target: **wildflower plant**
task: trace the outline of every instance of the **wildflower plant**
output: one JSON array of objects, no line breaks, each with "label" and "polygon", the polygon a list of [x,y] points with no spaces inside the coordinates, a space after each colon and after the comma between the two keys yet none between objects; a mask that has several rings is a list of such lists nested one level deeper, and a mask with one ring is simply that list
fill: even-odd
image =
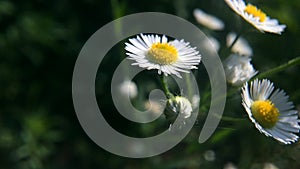
[{"label": "wildflower plant", "polygon": [[[227,99],[239,96],[242,102],[236,101],[235,104],[239,104],[241,109],[242,105],[245,110],[240,109],[239,114],[240,118],[230,117],[231,115],[235,116],[238,114],[227,114],[230,116],[221,118],[236,121],[245,120],[245,115],[247,115],[258,131],[266,136],[271,137],[283,144],[290,144],[298,141],[300,131],[298,112],[295,110],[292,102],[288,101],[288,96],[281,90],[274,90],[274,85],[267,78],[277,72],[299,63],[299,58],[294,59],[286,65],[273,68],[268,71],[262,72],[256,68],[255,63],[252,58],[260,56],[255,56],[255,51],[250,44],[242,34],[247,35],[246,27],[242,26],[239,34],[234,33],[235,31],[226,29],[225,22],[197,7],[192,13],[196,22],[202,27],[206,27],[207,38],[209,43],[204,43],[200,45],[203,49],[219,53],[222,60],[225,74],[228,85]],[[125,44],[126,58],[132,61],[132,66],[137,66],[146,70],[156,70],[161,81],[162,87],[167,98],[164,101],[167,107],[164,111],[166,122],[172,124],[178,115],[183,116],[183,120],[182,126],[193,113],[195,107],[200,106],[200,114],[207,112],[209,107],[207,99],[211,96],[206,88],[204,91],[205,95],[203,100],[200,104],[201,95],[198,99],[194,99],[193,94],[189,93],[175,92],[170,89],[172,82],[168,81],[166,77],[170,75],[174,78],[181,78],[188,73],[193,73],[198,75],[198,82],[202,82],[199,75],[203,74],[201,66],[201,60],[204,52],[182,39],[174,39],[165,35],[143,33],[128,39]],[[252,4],[244,2],[243,0],[225,0],[225,4],[234,12],[244,20],[261,32],[271,33],[281,35],[284,31],[287,25],[279,24],[278,19],[272,19],[260,9]],[[221,39],[216,35],[219,31],[226,34],[225,38]],[[199,115],[198,122],[204,121]],[[240,24],[244,25],[246,23],[242,22]],[[258,80],[264,78],[263,80]]]},{"label": "wildflower plant", "polygon": [[[32,0],[22,1],[0,0],[0,51],[2,52],[0,66],[1,87],[0,98],[0,168],[35,169],[62,168],[66,169],[81,168],[170,169],[180,168],[229,169],[300,169],[299,119],[300,103],[299,73],[300,69],[300,1],[269,0],[167,0],[139,1],[121,0],[99,1],[88,0],[82,1],[50,1]],[[174,22],[160,18],[176,18],[181,22]],[[223,102],[221,110],[213,106]],[[190,25],[193,29],[186,30],[184,24]],[[102,27],[92,35],[93,30]],[[213,73],[209,70],[221,70]]]},{"label": "wildflower plant", "polygon": [[[126,38],[122,44],[122,54],[125,58],[120,65],[126,68],[117,68],[112,79],[112,98],[118,111],[124,117],[136,123],[152,123],[147,126],[143,126],[138,133],[147,138],[142,141],[130,137],[122,137],[129,140],[126,145],[131,146],[137,144],[139,149],[125,149],[120,153],[118,148],[110,145],[109,149],[113,149],[116,154],[125,154],[129,157],[141,158],[156,155],[171,148],[166,146],[163,151],[159,150],[161,145],[168,145],[171,141],[174,146],[179,142],[174,140],[185,136],[194,125],[193,134],[203,126],[198,139],[200,143],[205,142],[204,137],[210,139],[208,149],[202,148],[204,160],[211,162],[217,161],[219,151],[214,150],[213,146],[232,138],[232,133],[242,133],[243,137],[233,141],[238,144],[253,140],[256,144],[268,143],[281,146],[296,143],[299,138],[299,114],[288,94],[277,88],[283,85],[279,82],[270,80],[274,74],[294,65],[300,64],[300,58],[293,59],[286,64],[273,68],[266,67],[262,69],[257,58],[262,57],[267,60],[269,56],[261,56],[257,50],[257,46],[251,37],[264,35],[282,37],[287,26],[279,23],[278,19],[272,19],[264,12],[253,4],[247,3],[242,0],[224,0],[224,13],[228,12],[241,19],[213,16],[208,10],[197,8],[190,12],[196,26],[204,28],[205,37],[192,36],[200,39],[195,41],[191,38],[182,36],[174,37],[169,34],[145,32],[140,31],[134,34],[126,34]],[[227,92],[224,96],[213,93],[214,83],[220,83],[220,74],[223,79],[223,83],[228,85],[223,89]],[[227,100],[224,113],[214,109],[214,104]],[[212,64],[207,64],[213,53],[219,56]],[[219,69],[220,66],[222,70],[217,76],[208,69]],[[214,135],[214,130],[203,130],[213,128],[212,123],[216,124],[221,121]],[[143,141],[158,138],[153,146]],[[229,161],[225,161],[222,166],[236,166]],[[161,132],[164,137],[155,137],[160,135],[154,135]],[[114,138],[120,138],[124,135],[118,134]],[[159,88],[159,91],[150,91],[154,88]],[[136,71],[133,75],[128,69]],[[186,147],[192,141],[186,141]],[[259,31],[251,31],[253,27]],[[193,87],[195,81],[198,86]],[[114,89],[117,82],[118,89]],[[147,137],[151,133],[155,136]],[[156,97],[162,94],[165,97]],[[233,24],[234,20],[239,23]],[[273,48],[280,48],[280,45]],[[213,97],[218,97],[214,101]],[[221,86],[218,90],[222,90]]]},{"label": "wildflower plant", "polygon": [[[159,106],[155,109],[150,106],[149,101],[145,101],[144,105],[152,110],[156,110],[156,114],[162,111],[164,115],[160,120],[170,130],[182,130],[192,116],[198,113],[196,128],[206,123],[205,118],[208,114],[211,96],[209,85],[209,81],[202,77],[205,73],[202,61],[203,57],[206,57],[206,52],[214,52],[218,53],[222,62],[225,75],[228,86],[226,98],[228,101],[223,117],[214,117],[221,119],[221,127],[226,129],[218,131],[211,138],[213,143],[217,143],[221,140],[235,131],[248,132],[252,133],[249,137],[265,139],[265,142],[271,142],[272,144],[285,145],[296,143],[299,138],[299,131],[300,129],[298,111],[289,97],[283,90],[274,88],[283,84],[268,80],[276,73],[284,70],[300,63],[300,57],[293,59],[286,64],[271,68],[261,69],[261,66],[257,66],[257,58],[262,57],[267,58],[267,56],[260,56],[256,51],[257,46],[253,45],[252,38],[248,39],[250,35],[263,36],[261,33],[270,34],[267,36],[276,36],[280,39],[284,32],[287,25],[279,23],[277,19],[270,18],[264,11],[253,4],[247,3],[242,0],[224,0],[225,7],[224,11],[231,12],[233,16],[239,17],[237,27],[227,25],[227,22],[222,20],[224,16],[219,17],[211,14],[204,9],[197,8],[189,12],[194,18],[194,23],[199,27],[204,29],[207,37],[205,43],[202,43],[198,46],[189,42],[184,39],[177,39],[168,35],[143,32],[129,37],[126,41],[124,51],[128,60],[130,60],[131,66],[141,68],[156,77],[152,79],[160,81],[160,86],[163,90],[166,97],[164,100],[156,100],[155,103],[164,102],[166,107]],[[196,77],[198,83],[201,84],[201,93],[204,95],[198,95],[188,88],[188,92],[184,93],[182,89],[175,89],[176,83],[173,79],[181,79],[188,74],[191,74]],[[228,162],[223,166],[236,166],[232,163]],[[215,160],[215,152],[211,150],[202,150],[205,152],[213,152]],[[179,115],[181,122],[174,124]],[[186,86],[189,86],[189,80],[185,80]],[[215,161],[213,160],[207,160],[207,155],[203,155],[207,161]],[[260,31],[250,32],[254,28]],[[231,18],[224,19],[234,22]],[[199,106],[199,112],[194,112],[197,111]],[[229,122],[230,126],[226,126]]]},{"label": "wildflower plant", "polygon": [[[168,109],[165,113],[166,119],[168,119],[172,124],[177,117],[177,116],[181,116],[185,119],[188,119],[191,115],[193,110],[192,107],[192,101],[183,96],[176,96],[170,92],[168,83],[166,77],[170,75],[176,76],[176,78],[182,78],[182,73],[190,73],[190,70],[197,69],[197,67],[200,63],[201,59],[201,55],[199,51],[195,47],[191,47],[189,43],[184,41],[183,39],[179,40],[175,39],[170,41],[168,39],[164,34],[163,36],[152,34],[147,35],[141,34],[128,40],[130,41],[125,43],[128,59],[133,61],[132,65],[149,70],[155,69],[160,77],[164,90],[168,100],[166,100]],[[186,123],[183,120],[180,125]]]}]

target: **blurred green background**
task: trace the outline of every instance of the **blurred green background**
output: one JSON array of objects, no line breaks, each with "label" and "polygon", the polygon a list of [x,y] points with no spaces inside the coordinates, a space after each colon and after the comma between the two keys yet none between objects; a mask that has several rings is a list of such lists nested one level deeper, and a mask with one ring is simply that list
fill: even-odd
[{"label": "blurred green background", "polygon": [[[215,134],[205,144],[198,144],[197,139],[202,126],[202,122],[197,123],[186,139],[171,150],[161,155],[143,159],[132,159],[117,156],[103,150],[90,140],[81,127],[78,121],[73,107],[71,90],[73,69],[77,57],[83,45],[92,34],[107,23],[119,17],[129,14],[153,11],[173,14],[184,18],[202,28],[193,17],[193,9],[199,8],[222,19],[226,26],[225,31],[211,32],[224,46],[226,35],[229,31],[238,31],[241,20],[222,0],[213,0],[209,1],[201,0],[154,0],[150,1],[126,0],[84,0],[80,1],[58,0],[49,1],[37,0],[16,1],[0,0],[0,123],[0,169],[51,169],[114,168],[165,169],[184,168],[188,169],[199,168],[224,168],[229,162],[240,168],[262,168],[268,163],[272,163],[279,168],[300,169],[300,143],[286,146],[266,137],[258,132],[249,121],[240,104],[239,93],[228,99],[224,115],[242,117],[243,121],[222,120],[220,125]],[[287,28],[282,35],[265,34],[255,31],[242,35],[248,40],[254,51],[252,63],[256,69],[262,72],[284,63],[300,55],[300,1],[273,0],[269,1],[254,0],[250,2],[259,6],[270,16],[276,18],[282,23],[286,24]],[[100,111],[106,112],[106,118],[118,128],[123,128],[125,133],[143,135],[143,131],[131,124],[121,121],[111,101],[109,91],[112,70],[125,55],[123,50],[124,44],[119,44],[116,49],[108,54],[100,72],[103,78],[97,80],[97,92],[98,100],[103,100],[104,104]],[[284,89],[290,96],[291,100],[299,110],[300,100],[299,75],[300,67],[296,66],[268,77],[278,87]],[[137,77],[137,86],[150,86],[143,82],[143,77]],[[156,85],[154,78],[150,88]]]}]

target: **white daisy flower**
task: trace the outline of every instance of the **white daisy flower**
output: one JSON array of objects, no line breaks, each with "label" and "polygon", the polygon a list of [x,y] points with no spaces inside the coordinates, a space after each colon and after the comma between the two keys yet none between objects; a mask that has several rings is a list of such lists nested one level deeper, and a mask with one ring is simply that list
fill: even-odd
[{"label": "white daisy flower", "polygon": [[203,11],[199,9],[195,9],[193,12],[195,18],[198,23],[203,25],[212,30],[222,30],[224,29],[224,25],[223,21],[216,17],[206,13]]},{"label": "white daisy flower", "polygon": [[129,96],[129,98],[135,98],[137,96],[138,92],[136,84],[132,81],[129,80],[125,80],[120,84],[119,89],[119,90],[122,96]]},{"label": "white daisy flower", "polygon": [[251,4],[247,4],[247,6],[243,0],[225,0],[225,1],[229,6],[233,10],[256,28],[262,32],[268,32],[277,34],[281,34],[281,32],[283,32],[286,27],[286,25],[279,25],[278,20],[274,19],[272,19],[269,17],[262,11],[256,7]]},{"label": "white daisy flower", "polygon": [[184,42],[184,40],[179,40],[181,41],[176,40],[168,42],[166,35],[161,37],[157,35],[145,35],[141,34],[141,35],[134,38],[128,40],[132,43],[125,43],[126,45],[125,50],[129,52],[125,54],[129,55],[129,59],[133,60],[137,63],[133,63],[132,65],[137,65],[140,67],[148,69],[148,70],[153,69],[157,69],[159,74],[163,72],[165,76],[173,74],[180,78],[181,78],[180,72],[189,73],[189,69],[197,69],[197,65],[200,63],[201,59],[199,52],[196,49],[196,47],[192,48],[188,42]]},{"label": "white daisy flower", "polygon": [[188,99],[184,97],[180,96],[175,96],[175,97],[168,100],[168,103],[169,107],[173,112],[173,113],[177,115],[178,114],[182,114],[185,119],[190,117],[192,112],[192,105]]},{"label": "white daisy flower", "polygon": [[[239,37],[238,39],[233,46],[231,50],[233,50],[231,51],[240,55],[248,56],[252,56],[253,54],[253,53],[252,49],[247,41],[243,37]],[[232,32],[231,32],[227,35],[226,39],[226,43],[228,47],[232,44],[236,37],[237,36],[236,33]]]},{"label": "white daisy flower", "polygon": [[242,88],[242,103],[250,119],[255,125],[255,126],[260,132],[265,134],[266,136],[270,136],[281,142],[285,144],[290,144],[298,140],[298,136],[294,133],[299,133],[300,125],[299,127],[298,112],[292,108],[294,108],[293,103],[288,101],[289,96],[282,90],[274,90],[273,83],[266,79],[260,80],[256,79],[250,83],[250,89],[247,82]]},{"label": "white daisy flower", "polygon": [[241,85],[250,79],[255,75],[258,73],[253,67],[253,66],[251,63],[251,58],[245,56],[241,56],[237,54],[233,54],[229,56],[223,63],[225,73],[227,82],[230,83],[235,86],[239,86]]}]

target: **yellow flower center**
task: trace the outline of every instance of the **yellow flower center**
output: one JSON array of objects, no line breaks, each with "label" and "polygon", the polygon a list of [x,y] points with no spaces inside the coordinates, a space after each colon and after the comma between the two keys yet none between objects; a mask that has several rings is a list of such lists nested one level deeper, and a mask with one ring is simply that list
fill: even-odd
[{"label": "yellow flower center", "polygon": [[275,125],[278,120],[279,112],[278,110],[271,101],[267,100],[257,100],[259,101],[255,101],[251,106],[251,110],[254,117],[259,124],[266,128],[271,128]]},{"label": "yellow flower center", "polygon": [[163,65],[170,64],[171,64],[177,61],[178,57],[178,53],[177,49],[173,46],[167,43],[157,43],[153,44],[148,52],[148,58],[153,62],[160,64],[165,64]]},{"label": "yellow flower center", "polygon": [[265,21],[267,16],[266,15],[266,14],[256,7],[250,4],[248,4],[244,10],[246,12],[249,14],[253,15],[255,17],[259,17],[260,21],[260,22],[264,22]]}]

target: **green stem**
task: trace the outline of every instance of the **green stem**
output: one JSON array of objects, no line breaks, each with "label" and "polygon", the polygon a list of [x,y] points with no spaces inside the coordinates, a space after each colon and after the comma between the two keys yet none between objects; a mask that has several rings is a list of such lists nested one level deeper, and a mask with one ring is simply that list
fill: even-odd
[{"label": "green stem", "polygon": [[168,86],[166,76],[164,75],[161,76],[161,80],[163,88],[163,89],[168,98],[173,98],[174,96],[170,91]]},{"label": "green stem", "polygon": [[247,119],[234,117],[225,116],[224,114],[221,116],[217,114],[213,114],[213,116],[215,116],[217,118],[221,119],[222,121],[233,122],[242,122],[246,120]]},{"label": "green stem", "polygon": [[[125,14],[123,9],[125,8],[123,3],[122,5],[118,0],[111,0],[110,3],[111,1],[112,13],[113,19],[117,19],[121,17]],[[122,33],[122,25],[120,21],[116,22],[114,22],[114,27],[115,35],[118,37],[120,37]]]},{"label": "green stem", "polygon": [[291,60],[286,63],[274,68],[262,73],[258,74],[257,76],[253,77],[253,79],[256,78],[260,79],[263,78],[270,76],[276,73],[284,70],[290,67],[295,66],[300,64],[300,57],[296,57],[298,58],[295,58]]},{"label": "green stem", "polygon": [[222,115],[221,120],[229,122],[242,122],[246,120],[246,119],[241,118],[237,118],[231,117],[223,116]]},{"label": "green stem", "polygon": [[[191,84],[190,82],[191,82],[190,78],[190,74],[187,73],[185,74],[187,87],[188,89],[187,94],[188,98],[192,98]],[[190,73],[192,73],[191,71]]]},{"label": "green stem", "polygon": [[238,93],[240,93],[240,88],[243,86],[231,86],[229,90],[227,91],[226,96],[228,98]]}]

